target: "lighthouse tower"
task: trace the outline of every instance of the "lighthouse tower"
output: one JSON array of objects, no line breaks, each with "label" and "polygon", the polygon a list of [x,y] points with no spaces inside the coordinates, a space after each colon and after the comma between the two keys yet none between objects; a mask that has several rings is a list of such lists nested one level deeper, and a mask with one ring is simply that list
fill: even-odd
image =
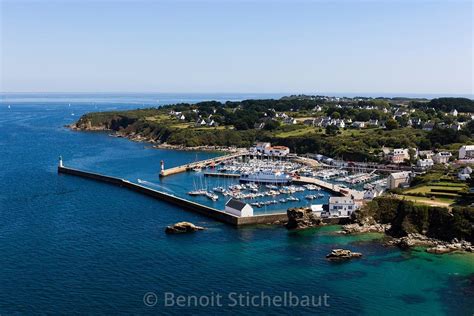
[{"label": "lighthouse tower", "polygon": [[59,167],[62,168],[63,167],[63,163],[62,156],[59,156]]},{"label": "lighthouse tower", "polygon": [[162,159],[160,163],[161,168],[161,172],[165,171],[164,170],[164,162]]}]

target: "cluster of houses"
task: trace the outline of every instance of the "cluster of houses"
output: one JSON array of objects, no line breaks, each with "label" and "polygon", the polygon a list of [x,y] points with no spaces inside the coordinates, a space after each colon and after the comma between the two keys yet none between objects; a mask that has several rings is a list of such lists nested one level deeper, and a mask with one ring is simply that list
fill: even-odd
[{"label": "cluster of houses", "polygon": [[[195,123],[195,126],[200,127],[213,127],[218,126],[217,122],[216,122],[212,119],[212,115],[211,113],[208,117],[204,118],[200,115],[199,114],[198,118]],[[175,118],[181,121],[186,121],[187,119],[185,115],[180,111],[176,111],[172,110],[169,113],[170,116]],[[199,113],[199,109],[193,109],[192,111],[197,114]],[[215,114],[216,110],[214,110]]]},{"label": "cluster of houses", "polygon": [[320,127],[335,126],[339,128],[345,128],[346,126],[346,122],[350,124],[351,120],[336,119],[329,117],[316,117],[318,118],[314,118],[308,119],[303,121],[304,124],[307,125],[315,127]]},{"label": "cluster of houses", "polygon": [[[443,151],[435,153],[430,150],[420,151],[414,147],[412,150],[414,156],[413,158],[417,159],[417,167],[424,169],[427,169],[431,167],[435,164],[444,164],[448,163],[452,156],[450,152]],[[394,164],[400,164],[410,159],[410,154],[408,148],[394,148],[396,149],[383,148],[382,153],[387,161]]]},{"label": "cluster of houses", "polygon": [[[303,123],[310,126],[317,127],[337,126],[339,128],[343,128],[350,127],[360,129],[371,127],[380,127],[385,128],[385,121],[380,121],[376,119],[372,119],[367,121],[353,121],[350,119],[331,118],[331,116],[320,116],[306,119]],[[407,116],[406,125],[422,129],[426,131],[431,131],[437,126],[441,128],[450,128],[456,130],[461,130],[466,123],[456,121],[451,124],[446,124],[442,122],[437,123],[430,121],[424,122],[419,118],[413,118],[408,116],[416,111],[413,109],[407,109],[404,105],[390,110],[384,107],[380,110],[386,113],[393,111],[392,118],[395,119]],[[275,113],[275,118],[280,119],[287,124],[298,124],[298,120],[289,116],[285,112]],[[455,118],[457,117],[459,113],[455,108],[450,113],[446,113],[446,115],[450,115]],[[369,105],[356,108],[371,110],[377,109],[377,107]],[[323,112],[324,109],[320,106],[316,106],[313,110],[313,112]],[[335,108],[340,108],[347,107],[351,108],[355,106],[343,106],[339,103]],[[472,115],[470,119],[474,118]]]}]

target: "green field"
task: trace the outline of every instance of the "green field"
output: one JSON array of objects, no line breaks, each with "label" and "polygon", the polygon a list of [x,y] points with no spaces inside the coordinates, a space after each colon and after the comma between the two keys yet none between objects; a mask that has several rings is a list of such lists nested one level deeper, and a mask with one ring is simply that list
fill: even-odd
[{"label": "green field", "polygon": [[[419,202],[425,204],[440,205],[445,204],[448,206],[456,203],[458,198],[460,197],[459,193],[468,189],[468,185],[464,183],[450,182],[444,181],[440,182],[430,181],[404,190],[401,196],[402,197],[415,202]],[[429,174],[424,176],[429,179]]]}]

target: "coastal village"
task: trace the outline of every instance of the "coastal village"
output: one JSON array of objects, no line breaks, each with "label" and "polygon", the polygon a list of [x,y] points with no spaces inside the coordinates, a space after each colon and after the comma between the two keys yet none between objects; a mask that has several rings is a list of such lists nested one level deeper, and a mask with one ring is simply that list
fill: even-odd
[{"label": "coastal village", "polygon": [[[86,114],[70,127],[75,130],[108,131],[112,136],[150,143],[154,148],[164,149],[218,151],[221,155],[176,166],[170,161],[162,160],[159,172],[162,183],[166,183],[166,178],[178,174],[186,177],[185,192],[167,193],[150,188],[148,182],[137,179],[138,184],[125,180],[60,167],[61,172],[91,177],[118,184],[232,225],[285,224],[288,229],[298,229],[327,224],[346,224],[343,230],[353,232],[389,232],[395,236],[427,233],[422,227],[443,227],[428,235],[445,240],[460,238],[471,240],[471,228],[462,226],[469,222],[474,204],[474,191],[471,177],[474,160],[474,107],[471,100],[462,98],[417,99],[401,98],[346,98],[299,95],[267,100],[248,100],[233,102],[206,101],[193,104],[178,104],[120,112],[103,112]],[[440,252],[452,249],[473,249],[470,244],[456,244],[454,248],[433,249]],[[405,241],[412,245],[429,241],[416,237]],[[399,215],[405,218],[401,225]],[[439,246],[430,240],[431,245]]]},{"label": "coastal village", "polygon": [[[216,165],[214,160],[185,166],[181,171],[204,172],[205,177],[214,177],[237,178],[240,183],[233,183],[227,187],[219,186],[209,189],[200,188],[187,192],[191,196],[205,196],[213,201],[223,198],[228,200],[224,210],[238,216],[254,216],[254,210],[268,205],[279,204],[284,208],[285,203],[292,201],[299,202],[300,198],[293,196],[297,192],[306,192],[302,205],[307,207],[319,218],[349,218],[351,214],[369,201],[383,194],[391,194],[392,190],[409,188],[412,180],[418,175],[428,172],[435,166],[455,166],[458,170],[457,176],[459,181],[467,181],[473,171],[469,165],[474,163],[474,145],[463,145],[459,150],[458,159],[450,163],[451,153],[416,152],[417,163],[408,170],[397,164],[409,160],[408,149],[394,149],[387,151],[386,164],[356,164],[334,159],[318,154],[300,156],[291,153],[287,146],[273,146],[268,142],[259,142],[249,149],[241,149],[238,155],[221,161]],[[324,197],[320,190],[330,191],[334,196],[329,197],[327,203],[318,203],[318,199]],[[436,199],[429,199],[423,203],[437,205]],[[165,175],[164,163],[161,175]]]}]

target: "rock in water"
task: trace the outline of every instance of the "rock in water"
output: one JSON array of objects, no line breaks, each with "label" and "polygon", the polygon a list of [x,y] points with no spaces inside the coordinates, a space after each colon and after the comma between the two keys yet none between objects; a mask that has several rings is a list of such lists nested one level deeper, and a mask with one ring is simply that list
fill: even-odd
[{"label": "rock in water", "polygon": [[321,224],[321,219],[315,218],[310,208],[293,208],[287,210],[287,214],[288,220],[286,227],[289,229],[302,229],[317,226]]},{"label": "rock in water", "polygon": [[345,260],[355,258],[359,258],[363,255],[362,254],[357,252],[353,252],[349,250],[343,249],[333,249],[330,254],[329,254],[325,257],[328,258],[330,260]]},{"label": "rock in water", "polygon": [[179,222],[171,226],[167,226],[165,230],[166,234],[185,233],[194,232],[199,230],[203,230],[206,228],[198,226],[197,226],[189,222]]},{"label": "rock in water", "polygon": [[384,233],[389,229],[390,229],[390,224],[377,224],[379,223],[371,224],[365,224],[361,225],[357,223],[353,224],[342,225],[342,230],[340,233],[344,234],[365,233],[369,233],[373,232]]}]

